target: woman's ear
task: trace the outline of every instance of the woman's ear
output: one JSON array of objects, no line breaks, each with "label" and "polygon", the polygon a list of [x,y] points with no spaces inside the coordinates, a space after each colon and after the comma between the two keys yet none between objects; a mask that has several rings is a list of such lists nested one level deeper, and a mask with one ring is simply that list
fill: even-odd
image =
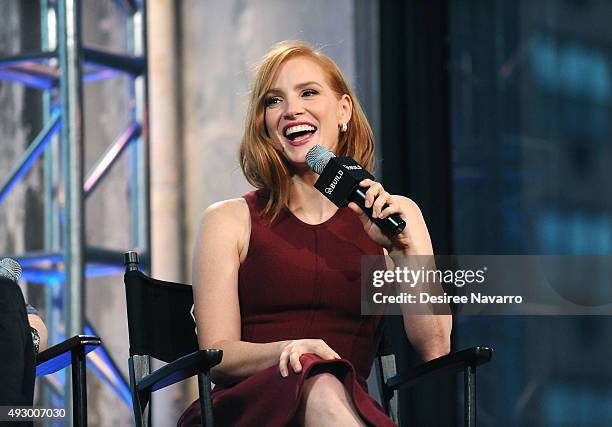
[{"label": "woman's ear", "polygon": [[352,112],[353,106],[351,97],[347,94],[343,94],[339,100],[338,109],[339,117],[339,121],[340,125],[344,123],[348,123],[352,116]]}]

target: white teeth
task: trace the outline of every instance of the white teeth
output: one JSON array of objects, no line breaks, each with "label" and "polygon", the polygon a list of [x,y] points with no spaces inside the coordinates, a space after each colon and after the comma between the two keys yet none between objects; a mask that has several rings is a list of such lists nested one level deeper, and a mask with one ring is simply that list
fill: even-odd
[{"label": "white teeth", "polygon": [[290,127],[285,130],[285,136],[289,136],[294,133],[306,131],[316,131],[316,127],[310,125],[302,124],[303,125],[298,125]]}]

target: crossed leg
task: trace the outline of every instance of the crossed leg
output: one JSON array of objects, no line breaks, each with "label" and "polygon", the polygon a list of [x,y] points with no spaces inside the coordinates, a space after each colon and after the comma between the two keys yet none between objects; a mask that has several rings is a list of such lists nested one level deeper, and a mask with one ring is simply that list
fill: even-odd
[{"label": "crossed leg", "polygon": [[324,372],[310,377],[306,379],[303,386],[299,409],[294,420],[304,427],[317,426],[365,426],[366,424],[359,415],[350,396],[344,386],[336,376],[330,373]]}]

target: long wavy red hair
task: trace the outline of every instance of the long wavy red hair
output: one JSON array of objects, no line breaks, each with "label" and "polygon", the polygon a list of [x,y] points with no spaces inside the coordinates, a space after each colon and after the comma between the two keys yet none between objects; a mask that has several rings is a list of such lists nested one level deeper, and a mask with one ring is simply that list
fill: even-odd
[{"label": "long wavy red hair", "polygon": [[320,65],[327,75],[328,83],[339,99],[344,93],[352,99],[352,115],[346,132],[339,132],[339,137],[336,155],[352,157],[368,170],[372,170],[374,163],[374,142],[372,130],[358,101],[340,70],[333,60],[307,43],[300,41],[286,41],[277,44],[265,55],[257,67],[246,118],[245,128],[239,151],[241,168],[249,183],[259,189],[267,189],[270,196],[262,214],[274,220],[283,209],[288,208],[291,182],[292,168],[279,147],[268,135],[265,125],[265,98],[282,64],[290,58],[301,56],[308,57]]}]

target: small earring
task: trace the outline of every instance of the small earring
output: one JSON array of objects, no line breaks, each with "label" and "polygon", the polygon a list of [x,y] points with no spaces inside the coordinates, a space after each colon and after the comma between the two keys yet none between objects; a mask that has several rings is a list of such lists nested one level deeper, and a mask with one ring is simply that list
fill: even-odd
[{"label": "small earring", "polygon": [[348,127],[347,123],[342,123],[340,131],[342,132],[346,132],[348,128]]}]

